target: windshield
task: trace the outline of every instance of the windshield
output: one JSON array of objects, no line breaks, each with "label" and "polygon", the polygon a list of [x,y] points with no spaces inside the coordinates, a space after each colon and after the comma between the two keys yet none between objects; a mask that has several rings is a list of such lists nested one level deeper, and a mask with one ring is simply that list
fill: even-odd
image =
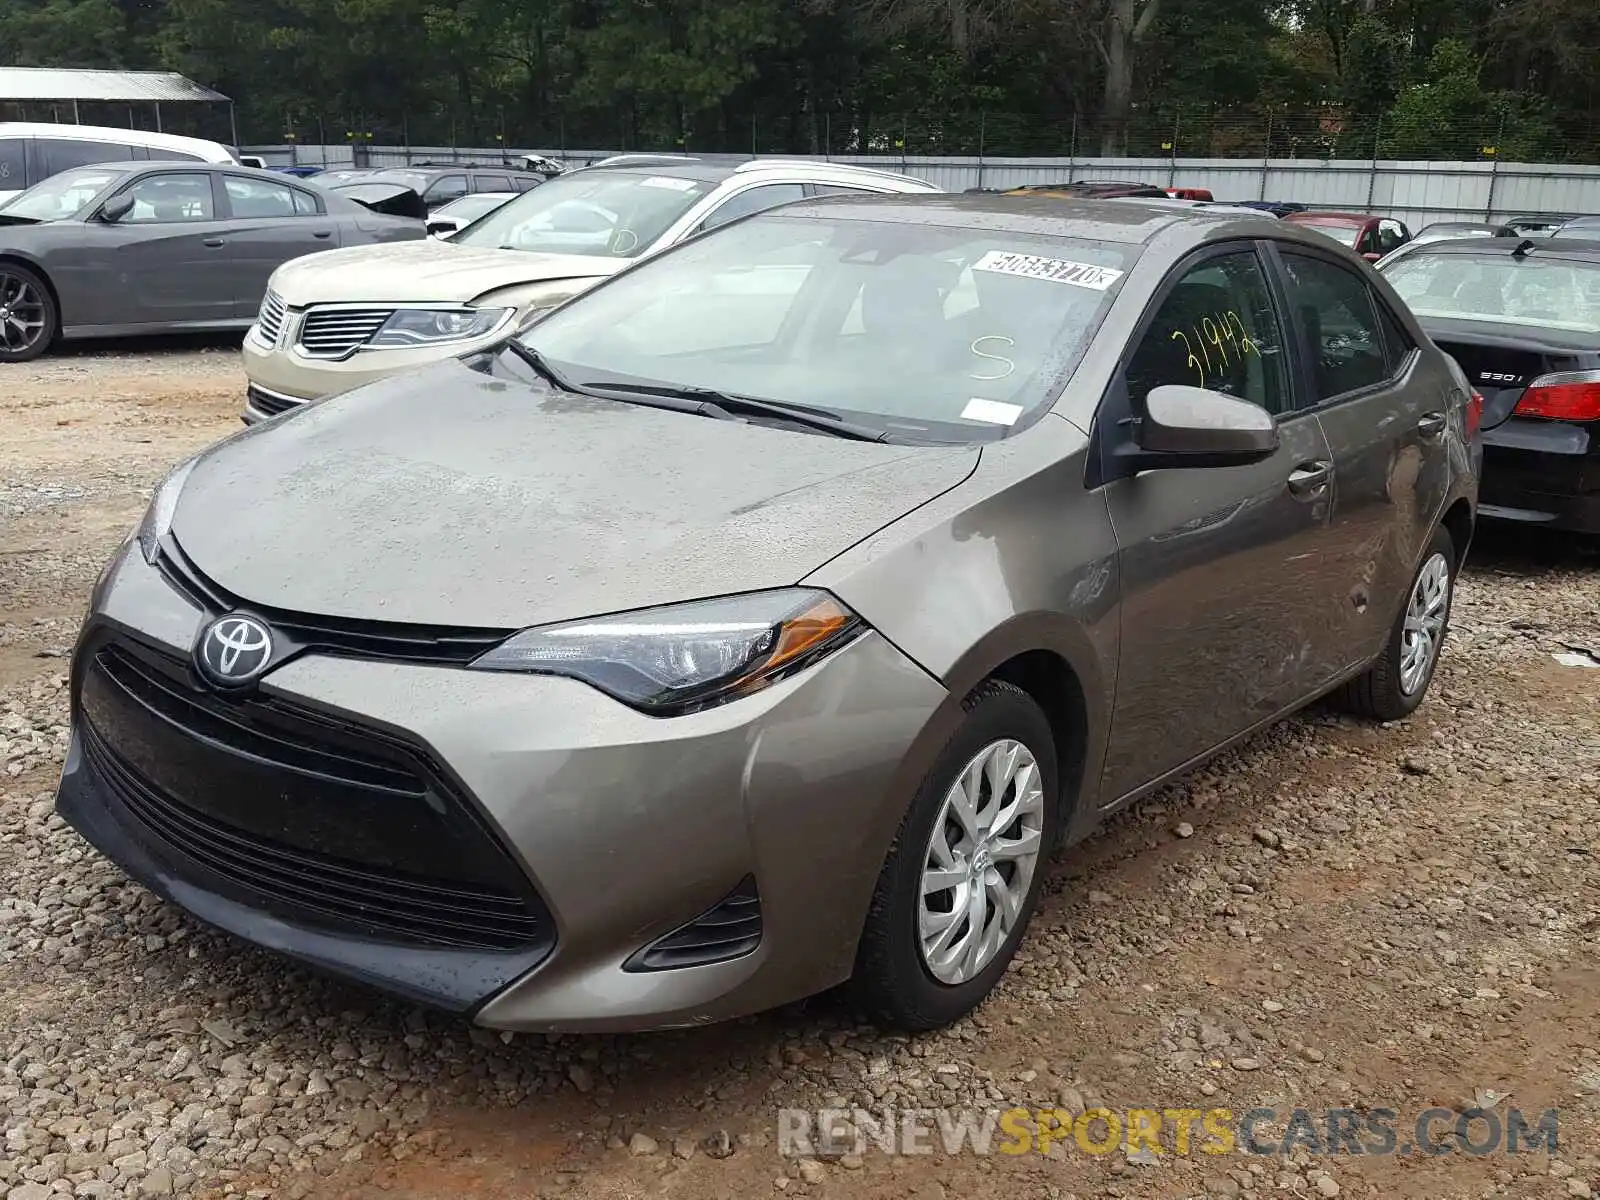
[{"label": "windshield", "polygon": [[889,433],[893,440],[972,441],[996,438],[1054,400],[1080,359],[1138,251],[1111,243],[922,224],[773,216],[752,218],[685,245],[559,308],[525,334],[522,340],[576,384],[623,382],[707,389],[820,408]]},{"label": "windshield", "polygon": [[62,172],[43,181],[14,198],[3,210],[7,217],[20,217],[37,221],[52,221],[68,218],[79,212],[97,195],[122,175],[116,170],[96,168],[79,168]]},{"label": "windshield", "polygon": [[1600,264],[1568,260],[1557,261],[1457,253],[1418,254],[1396,262],[1384,274],[1416,315],[1502,324],[1516,324],[1600,334]]},{"label": "windshield", "polygon": [[1354,248],[1361,232],[1361,227],[1350,225],[1306,222],[1296,222],[1306,228],[1311,229],[1335,240],[1346,246]]},{"label": "windshield", "polygon": [[619,170],[591,170],[558,177],[517,198],[453,239],[454,244],[538,252],[630,258],[646,250],[699,199],[713,189],[714,184],[680,177]]},{"label": "windshield", "polygon": [[444,205],[435,211],[435,217],[448,217],[465,222],[474,220],[507,202],[515,194],[479,193],[463,197]]}]

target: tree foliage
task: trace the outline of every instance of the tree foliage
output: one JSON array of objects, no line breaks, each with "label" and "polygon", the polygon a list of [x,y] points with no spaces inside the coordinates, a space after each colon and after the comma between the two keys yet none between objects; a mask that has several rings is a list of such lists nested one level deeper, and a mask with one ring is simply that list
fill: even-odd
[{"label": "tree foliage", "polygon": [[1591,0],[1026,0],[0,0],[0,64],[159,67],[177,70],[237,98],[242,141],[365,139],[450,144],[704,150],[1073,153],[1467,156],[1600,156],[1600,3]]}]

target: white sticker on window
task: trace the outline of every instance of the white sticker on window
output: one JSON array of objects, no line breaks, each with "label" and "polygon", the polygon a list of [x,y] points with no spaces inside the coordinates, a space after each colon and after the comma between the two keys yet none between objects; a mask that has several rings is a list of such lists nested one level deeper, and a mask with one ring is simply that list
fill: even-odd
[{"label": "white sticker on window", "polygon": [[960,414],[962,419],[1008,426],[1013,425],[1024,411],[1023,406],[977,398],[972,398]]},{"label": "white sticker on window", "polygon": [[669,177],[648,177],[641,181],[641,186],[677,191],[692,191],[696,186],[694,181]]},{"label": "white sticker on window", "polygon": [[972,269],[1068,284],[1100,291],[1106,290],[1124,274],[1123,270],[1089,264],[1003,251],[990,251],[974,264]]}]

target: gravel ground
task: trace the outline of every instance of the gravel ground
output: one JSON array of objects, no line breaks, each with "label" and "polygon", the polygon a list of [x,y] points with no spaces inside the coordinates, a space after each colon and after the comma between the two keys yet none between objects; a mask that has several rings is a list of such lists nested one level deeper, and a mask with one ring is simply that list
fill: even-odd
[{"label": "gravel ground", "polygon": [[[879,1035],[826,998],[750,1021],[682,1034],[600,1038],[509,1037],[395,1005],[209,934],[125,879],[52,816],[52,794],[67,734],[65,659],[90,583],[167,466],[235,426],[242,383],[233,348],[212,344],[82,353],[0,370],[0,1153],[0,1198],[68,1196],[439,1197],[814,1195],[845,1198],[1319,1196],[1562,1197],[1600,1195],[1600,671],[1558,664],[1553,654],[1600,647],[1600,556],[1558,540],[1485,537],[1459,592],[1451,643],[1429,701],[1411,720],[1376,728],[1317,709],[1282,725],[1130,812],[1056,864],[1030,938],[993,1002],[951,1031],[916,1039]],[[1426,1107],[1561,1110],[1559,1151],[1511,1156],[1091,1156],[1069,1146],[1051,1155],[855,1155],[798,1162],[775,1151],[778,1108],[851,1107],[1389,1107],[1409,1119]]]}]

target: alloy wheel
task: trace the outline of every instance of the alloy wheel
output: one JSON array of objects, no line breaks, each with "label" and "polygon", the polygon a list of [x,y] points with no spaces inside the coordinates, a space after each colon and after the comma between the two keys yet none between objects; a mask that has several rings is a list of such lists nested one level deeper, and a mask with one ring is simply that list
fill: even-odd
[{"label": "alloy wheel", "polygon": [[1435,552],[1424,564],[1414,585],[1406,612],[1401,644],[1400,685],[1404,695],[1414,695],[1429,677],[1442,640],[1449,606],[1451,583],[1450,565],[1444,554]]},{"label": "alloy wheel", "polygon": [[1020,741],[1005,739],[992,742],[969,761],[948,791],[934,823],[924,857],[918,910],[919,944],[924,964],[937,980],[952,987],[973,979],[994,961],[1021,920],[1043,844],[1044,800],[1040,769],[1032,752]]},{"label": "alloy wheel", "polygon": [[0,352],[18,354],[33,348],[46,333],[46,307],[45,300],[33,282],[0,269]]}]

